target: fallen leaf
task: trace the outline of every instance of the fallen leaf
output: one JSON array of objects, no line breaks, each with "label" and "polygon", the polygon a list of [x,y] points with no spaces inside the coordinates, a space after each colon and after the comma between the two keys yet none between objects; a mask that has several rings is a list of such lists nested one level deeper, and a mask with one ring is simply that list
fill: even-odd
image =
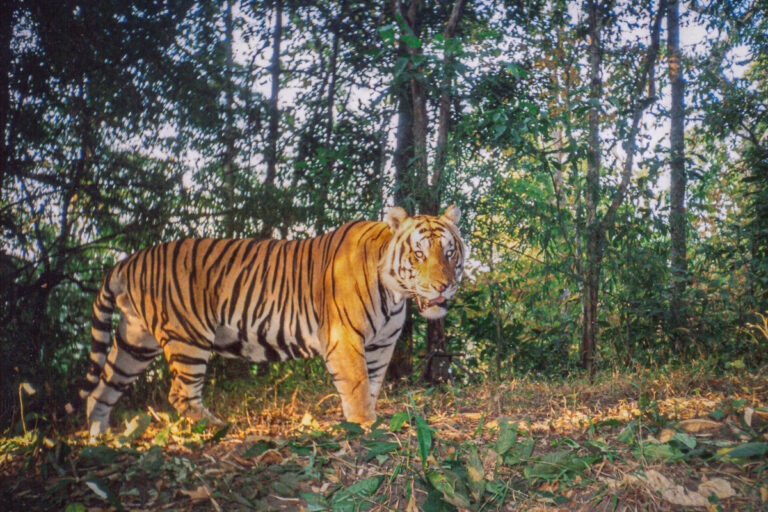
[{"label": "fallen leaf", "polygon": [[179,492],[194,501],[199,501],[206,500],[210,497],[210,493],[206,487],[201,485],[194,490],[189,490],[181,489]]},{"label": "fallen leaf", "polygon": [[709,431],[718,429],[722,427],[721,423],[711,420],[700,418],[695,418],[693,419],[684,420],[677,424],[677,427],[682,429],[690,433],[695,433]]},{"label": "fallen leaf", "polygon": [[665,443],[669,441],[676,433],[675,430],[668,428],[664,428],[659,435],[659,438],[658,438],[661,443]]},{"label": "fallen leaf", "polygon": [[714,494],[719,499],[725,499],[736,495],[736,494],[729,481],[721,478],[715,478],[699,484],[698,493],[707,498]]},{"label": "fallen leaf", "polygon": [[322,428],[319,423],[308,410],[303,416],[300,424],[302,428],[313,430],[318,430]]},{"label": "fallen leaf", "polygon": [[256,458],[257,463],[266,464],[278,464],[282,462],[284,458],[280,452],[275,449],[271,449],[266,451]]},{"label": "fallen leaf", "polygon": [[744,413],[744,421],[747,426],[751,427],[752,425],[752,419],[755,411],[754,409],[750,407],[746,407]]},{"label": "fallen leaf", "polygon": [[91,481],[86,481],[85,483],[87,487],[88,487],[96,494],[103,499],[107,500],[108,496],[108,492],[101,487],[97,482]]},{"label": "fallen leaf", "polygon": [[656,470],[646,470],[643,475],[638,475],[638,479],[643,482],[653,491],[661,495],[662,499],[670,503],[683,506],[706,507],[709,503],[708,499],[700,494],[675,483]]},{"label": "fallen leaf", "polygon": [[762,487],[760,489],[761,501],[764,505],[768,500],[768,487]]}]

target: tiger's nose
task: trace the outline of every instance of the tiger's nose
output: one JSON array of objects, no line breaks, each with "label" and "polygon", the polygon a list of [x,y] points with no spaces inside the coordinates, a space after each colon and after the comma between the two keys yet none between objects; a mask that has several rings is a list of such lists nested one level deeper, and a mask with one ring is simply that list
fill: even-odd
[{"label": "tiger's nose", "polygon": [[439,282],[434,285],[434,288],[440,293],[444,292],[448,287],[450,285],[447,283]]}]

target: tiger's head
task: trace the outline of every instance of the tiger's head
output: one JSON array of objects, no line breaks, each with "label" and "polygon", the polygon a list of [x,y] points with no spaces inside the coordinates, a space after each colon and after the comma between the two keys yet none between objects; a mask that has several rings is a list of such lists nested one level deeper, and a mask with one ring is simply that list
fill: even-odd
[{"label": "tiger's head", "polygon": [[413,298],[421,315],[428,319],[439,319],[447,314],[447,303],[455,294],[462,274],[466,249],[459,233],[457,225],[461,214],[457,207],[451,206],[439,217],[424,215],[409,217],[403,208],[393,207],[386,214],[384,219],[393,235],[379,264],[379,272],[383,285],[392,292],[402,297]]}]

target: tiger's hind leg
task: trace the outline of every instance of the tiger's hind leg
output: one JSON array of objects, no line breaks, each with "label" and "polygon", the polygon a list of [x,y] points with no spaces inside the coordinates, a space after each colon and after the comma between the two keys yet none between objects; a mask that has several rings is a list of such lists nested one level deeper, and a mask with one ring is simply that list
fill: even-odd
[{"label": "tiger's hind leg", "polygon": [[91,437],[105,433],[109,422],[109,418],[112,408],[121,396],[162,350],[159,343],[145,328],[143,324],[137,317],[124,312],[121,316],[118,329],[115,334],[112,346],[108,354],[97,385],[87,397],[87,414]]},{"label": "tiger's hind leg", "polygon": [[172,377],[172,383],[169,395],[169,400],[179,414],[195,421],[206,419],[212,424],[220,425],[224,423],[217,418],[204,407],[202,400],[202,392],[208,360],[211,354],[210,350],[204,349],[179,340],[168,341],[164,347],[165,355],[169,363]]}]

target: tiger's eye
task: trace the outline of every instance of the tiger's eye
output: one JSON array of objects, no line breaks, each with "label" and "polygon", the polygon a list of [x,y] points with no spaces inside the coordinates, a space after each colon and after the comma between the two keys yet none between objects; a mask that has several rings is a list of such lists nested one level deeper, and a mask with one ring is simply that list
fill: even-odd
[{"label": "tiger's eye", "polygon": [[423,252],[419,250],[418,250],[414,252],[415,257],[419,260],[424,260],[425,258],[425,256]]},{"label": "tiger's eye", "polygon": [[448,249],[450,250],[446,251],[446,257],[449,258],[453,257],[453,256],[455,253],[456,252],[452,249]]}]

